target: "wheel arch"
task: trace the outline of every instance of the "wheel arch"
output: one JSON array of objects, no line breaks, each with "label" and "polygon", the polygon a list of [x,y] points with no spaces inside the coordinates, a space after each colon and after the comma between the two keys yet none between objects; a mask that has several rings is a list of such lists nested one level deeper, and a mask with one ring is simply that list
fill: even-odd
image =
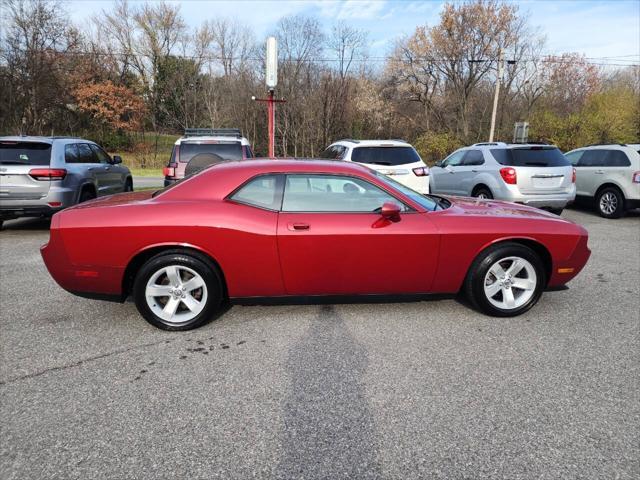
[{"label": "wheel arch", "polygon": [[623,198],[623,200],[627,200],[625,195],[624,190],[620,185],[615,182],[611,180],[607,180],[607,181],[599,186],[596,190],[594,194],[594,201],[598,197],[603,190],[607,188],[616,188],[621,194]]},{"label": "wheel arch", "polygon": [[472,268],[474,263],[479,256],[489,248],[506,243],[516,243],[527,247],[534,251],[540,258],[545,268],[545,288],[548,283],[553,272],[553,260],[549,249],[542,243],[540,241],[530,237],[502,237],[504,238],[497,239],[484,245],[478,252],[473,259],[467,270],[467,276]]},{"label": "wheel arch", "polygon": [[493,196],[493,190],[485,183],[483,181],[479,181],[479,182],[475,184],[471,190],[471,196],[475,196],[474,195],[478,190],[482,188],[487,189]]},{"label": "wheel arch", "polygon": [[131,293],[136,274],[139,270],[148,260],[157,255],[165,252],[180,251],[197,258],[210,265],[219,274],[223,289],[223,297],[228,297],[227,283],[224,272],[219,263],[210,253],[194,245],[177,243],[165,243],[167,244],[152,245],[144,248],[131,257],[125,268],[121,284],[123,300]]},{"label": "wheel arch", "polygon": [[93,182],[89,181],[83,181],[79,186],[78,191],[77,189],[76,203],[78,203],[79,202],[83,191],[87,190],[91,190],[94,194],[96,199],[97,197],[97,188],[95,184]]}]

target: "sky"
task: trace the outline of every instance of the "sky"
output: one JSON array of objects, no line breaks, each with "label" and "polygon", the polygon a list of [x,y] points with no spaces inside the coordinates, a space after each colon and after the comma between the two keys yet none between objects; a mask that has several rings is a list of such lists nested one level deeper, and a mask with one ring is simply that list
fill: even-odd
[{"label": "sky", "polygon": [[[278,19],[288,14],[302,14],[317,17],[327,33],[335,22],[342,21],[368,32],[370,56],[386,56],[391,50],[396,39],[413,33],[418,25],[433,25],[437,23],[444,1],[388,0],[247,0],[224,1],[218,0],[169,0],[179,6],[188,25],[197,26],[204,20],[219,17],[235,18],[250,26],[258,39],[265,37],[273,30]],[[529,16],[531,26],[538,27],[547,39],[546,54],[557,54],[568,52],[578,52],[584,54],[595,62],[624,64],[631,63],[640,63],[640,0],[511,0],[519,5],[521,11]],[[66,6],[73,19],[80,24],[93,14],[98,14],[103,10],[109,10],[112,4],[111,0],[69,0]]]}]

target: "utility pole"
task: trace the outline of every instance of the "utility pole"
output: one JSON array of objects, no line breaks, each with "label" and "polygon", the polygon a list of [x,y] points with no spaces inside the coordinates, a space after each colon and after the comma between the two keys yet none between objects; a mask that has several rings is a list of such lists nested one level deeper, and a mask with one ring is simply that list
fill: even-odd
[{"label": "utility pole", "polygon": [[268,158],[275,158],[275,103],[284,103],[285,99],[276,100],[274,97],[274,91],[277,84],[277,43],[274,37],[267,38],[266,53],[266,83],[268,90],[268,98],[264,99],[260,99],[253,96],[252,100],[267,103],[268,121]]},{"label": "utility pole", "polygon": [[493,105],[489,138],[489,142],[494,142],[494,135],[496,118],[498,103],[500,89],[500,85],[502,81],[503,72],[504,68],[504,50],[501,48],[499,52],[498,69],[498,73],[496,83]]}]

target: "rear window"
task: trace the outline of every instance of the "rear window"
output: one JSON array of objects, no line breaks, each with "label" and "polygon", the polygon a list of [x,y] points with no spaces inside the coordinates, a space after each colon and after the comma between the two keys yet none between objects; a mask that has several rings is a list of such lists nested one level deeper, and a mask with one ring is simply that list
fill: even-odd
[{"label": "rear window", "polygon": [[355,162],[361,163],[390,166],[402,165],[421,162],[421,159],[415,150],[411,147],[367,147],[363,146],[354,148],[351,155],[351,160]]},{"label": "rear window", "polygon": [[181,163],[187,163],[196,155],[203,153],[208,153],[215,154],[226,160],[242,160],[242,145],[238,142],[226,142],[206,143],[182,143],[179,147],[179,158]]},{"label": "rear window", "polygon": [[516,167],[520,166],[525,167],[550,167],[571,166],[570,161],[556,148],[532,147],[530,148],[500,149],[491,149],[490,151],[498,163],[503,165]]},{"label": "rear window", "polygon": [[51,154],[51,144],[45,143],[23,142],[0,142],[0,164],[9,165],[49,165]]}]

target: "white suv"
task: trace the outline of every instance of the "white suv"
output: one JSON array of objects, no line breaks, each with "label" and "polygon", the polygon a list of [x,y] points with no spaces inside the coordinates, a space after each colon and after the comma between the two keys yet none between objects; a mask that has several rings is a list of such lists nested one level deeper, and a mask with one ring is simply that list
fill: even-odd
[{"label": "white suv", "polygon": [[429,194],[429,170],[415,149],[407,142],[400,140],[359,140],[345,139],[333,143],[322,152],[320,158],[348,161],[360,163],[376,171],[386,175],[420,193]]},{"label": "white suv", "polygon": [[565,155],[576,169],[577,175],[576,183],[577,193],[577,200],[594,202],[600,215],[606,218],[619,218],[627,210],[640,207],[640,144],[625,145],[621,144],[611,144],[607,145],[592,145],[567,152]]}]

